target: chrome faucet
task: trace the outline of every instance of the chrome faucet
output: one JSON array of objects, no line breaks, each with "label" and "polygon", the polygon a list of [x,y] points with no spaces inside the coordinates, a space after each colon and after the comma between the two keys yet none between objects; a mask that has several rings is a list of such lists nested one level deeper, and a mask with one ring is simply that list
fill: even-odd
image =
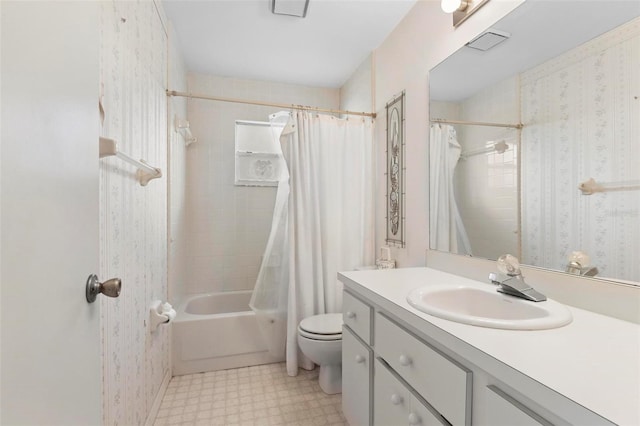
[{"label": "chrome faucet", "polygon": [[535,290],[525,282],[519,267],[517,259],[509,254],[498,258],[498,268],[505,272],[489,273],[489,279],[492,284],[499,286],[497,291],[509,295],[522,298],[530,301],[539,302],[547,300],[546,296]]},{"label": "chrome faucet", "polygon": [[521,274],[516,276],[499,273],[489,273],[489,279],[492,284],[500,286],[496,291],[513,296],[536,302],[544,301],[547,299],[546,296],[540,293],[528,285],[524,280]]}]

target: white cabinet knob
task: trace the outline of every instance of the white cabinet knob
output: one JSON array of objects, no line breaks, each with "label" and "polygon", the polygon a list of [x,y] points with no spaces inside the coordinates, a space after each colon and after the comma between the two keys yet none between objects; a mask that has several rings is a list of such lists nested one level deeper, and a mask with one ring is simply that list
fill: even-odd
[{"label": "white cabinet knob", "polygon": [[392,403],[392,404],[397,405],[401,404],[403,401],[403,397],[397,394],[392,394],[390,399]]},{"label": "white cabinet knob", "polygon": [[408,421],[409,425],[417,425],[421,424],[421,418],[416,414],[412,412],[413,413],[410,413],[408,417]]},{"label": "white cabinet knob", "polygon": [[399,358],[399,361],[400,365],[405,366],[409,366],[412,362],[411,358],[405,355],[401,355]]},{"label": "white cabinet knob", "polygon": [[356,316],[355,312],[349,311],[347,311],[346,314],[347,318],[348,318],[352,319],[356,317]]},{"label": "white cabinet knob", "polygon": [[355,362],[360,364],[365,362],[365,357],[361,355],[356,355],[355,358]]}]

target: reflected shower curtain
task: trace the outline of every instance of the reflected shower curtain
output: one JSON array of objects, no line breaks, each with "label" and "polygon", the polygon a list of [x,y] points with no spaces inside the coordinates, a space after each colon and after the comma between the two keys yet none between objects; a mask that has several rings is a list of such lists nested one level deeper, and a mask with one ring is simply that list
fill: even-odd
[{"label": "reflected shower curtain", "polygon": [[455,169],[460,157],[461,147],[457,140],[455,129],[451,125],[433,124],[430,130],[430,168],[429,172],[430,192],[430,225],[429,229],[430,235],[430,249],[470,255],[472,254],[470,244],[455,200],[453,179]]}]

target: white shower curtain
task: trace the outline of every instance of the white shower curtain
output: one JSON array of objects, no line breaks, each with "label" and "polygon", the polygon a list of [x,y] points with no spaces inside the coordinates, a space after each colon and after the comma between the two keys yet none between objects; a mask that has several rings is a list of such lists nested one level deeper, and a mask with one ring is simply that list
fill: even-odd
[{"label": "white shower curtain", "polygon": [[357,265],[370,264],[374,261],[374,193],[373,122],[369,119],[338,119],[333,117],[302,112],[294,112],[291,117],[291,121],[281,137],[283,152],[289,168],[291,193],[289,199],[288,235],[289,257],[287,342],[286,347],[287,370],[289,375],[296,375],[299,367],[312,369],[314,364],[299,351],[297,341],[297,328],[300,321],[306,317],[317,314],[340,312],[342,307],[341,287],[337,278],[337,272],[354,269]]},{"label": "white shower curtain", "polygon": [[430,168],[429,172],[430,192],[430,219],[430,248],[437,250],[455,253],[471,255],[471,247],[455,199],[453,178],[455,169],[460,157],[461,147],[457,140],[455,130],[451,125],[433,124],[430,130]]},{"label": "white shower curtain", "polygon": [[[287,309],[289,261],[288,238],[288,201],[290,192],[289,185],[289,174],[281,149],[277,158],[279,163],[277,168],[280,172],[272,220],[271,229],[254,289],[249,305],[255,313],[259,328],[271,355],[279,359],[284,359],[285,355],[287,328]],[[280,138],[284,128],[290,120],[290,115],[287,111],[270,115],[271,131],[272,136],[277,139],[274,145],[280,148]]]}]

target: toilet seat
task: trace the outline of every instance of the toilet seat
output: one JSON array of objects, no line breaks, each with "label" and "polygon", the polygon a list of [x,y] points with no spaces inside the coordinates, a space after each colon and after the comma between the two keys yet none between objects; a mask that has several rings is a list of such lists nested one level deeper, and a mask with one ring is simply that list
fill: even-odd
[{"label": "toilet seat", "polygon": [[323,314],[310,317],[304,319],[299,323],[298,331],[301,336],[311,339],[318,340],[323,340],[327,341],[332,340],[340,340],[342,337],[342,331],[343,317],[341,313],[335,313],[333,314]]},{"label": "toilet seat", "polygon": [[314,340],[327,341],[341,340],[342,338],[342,333],[333,334],[329,335],[324,334],[316,334],[307,332],[299,328],[298,329],[298,334],[303,337]]}]

